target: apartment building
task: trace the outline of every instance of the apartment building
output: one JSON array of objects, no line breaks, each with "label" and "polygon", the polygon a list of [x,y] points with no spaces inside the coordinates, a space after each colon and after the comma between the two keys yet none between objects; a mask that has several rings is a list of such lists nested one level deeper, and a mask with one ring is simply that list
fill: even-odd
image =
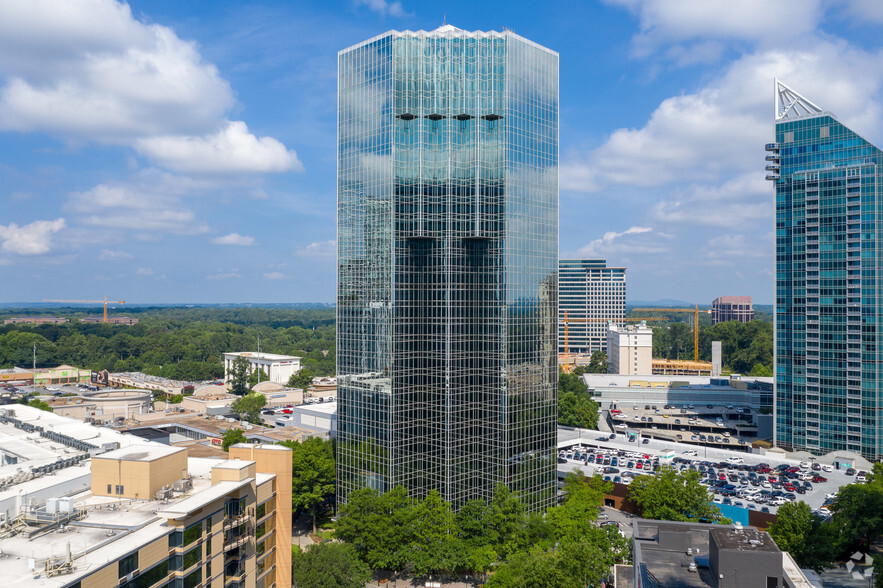
[{"label": "apartment building", "polygon": [[129,588],[267,588],[291,585],[291,452],[281,445],[233,445],[226,459],[188,457],[187,449],[165,445],[18,405],[14,410],[0,411],[0,534],[3,538],[0,567],[10,585],[67,588],[99,588],[121,586]]}]

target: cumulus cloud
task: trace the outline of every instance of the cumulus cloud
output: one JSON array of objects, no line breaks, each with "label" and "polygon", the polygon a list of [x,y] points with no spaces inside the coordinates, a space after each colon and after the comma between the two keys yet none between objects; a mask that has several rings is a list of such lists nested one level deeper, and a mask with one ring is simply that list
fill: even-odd
[{"label": "cumulus cloud", "polygon": [[227,120],[225,116],[235,104],[234,93],[213,64],[203,62],[197,43],[180,39],[171,28],[144,23],[134,18],[128,5],[114,0],[0,0],[0,129],[24,132],[44,132],[67,139],[132,146],[140,153],[173,170],[203,172],[267,173],[302,169],[295,153],[286,149],[277,139],[250,135],[244,122]]},{"label": "cumulus cloud", "polygon": [[11,222],[7,225],[0,225],[0,251],[22,255],[39,255],[49,252],[52,248],[52,236],[65,227],[66,223],[64,217],[51,221],[45,220],[35,221],[29,224],[21,226]]},{"label": "cumulus cloud", "polygon": [[240,121],[228,122],[226,128],[215,134],[204,136],[161,136],[144,138],[136,141],[135,148],[164,167],[181,172],[204,173],[223,173],[303,171],[303,167],[294,151],[287,150],[283,144],[271,137],[257,137],[249,132],[245,123]]},{"label": "cumulus cloud", "polygon": [[231,279],[242,278],[242,275],[236,270],[228,272],[220,272],[215,274],[207,275],[206,278],[212,280],[222,280]]},{"label": "cumulus cloud", "polygon": [[250,246],[254,244],[254,238],[250,236],[244,236],[237,233],[232,233],[230,234],[212,239],[212,243],[222,245],[246,246]]},{"label": "cumulus cloud", "polygon": [[388,16],[399,17],[409,16],[411,15],[405,12],[400,1],[376,0],[352,0],[355,7],[365,6],[382,16],[390,15]]},{"label": "cumulus cloud", "polygon": [[99,256],[99,260],[106,261],[120,261],[133,258],[133,256],[125,251],[102,249]]},{"label": "cumulus cloud", "polygon": [[304,247],[298,248],[295,253],[298,257],[322,259],[332,259],[336,257],[336,241],[332,240],[315,242]]},{"label": "cumulus cloud", "polygon": [[154,269],[141,267],[136,270],[136,275],[144,277],[153,276],[155,272],[154,273]]},{"label": "cumulus cloud", "polygon": [[278,272],[270,272],[264,274],[264,278],[272,280],[277,280],[282,279],[285,277],[282,273]]},{"label": "cumulus cloud", "polygon": [[[754,43],[775,43],[802,38],[814,31],[823,15],[822,0],[780,0],[774,3],[763,0],[741,0],[737,2],[726,0],[681,0],[674,2],[667,0],[605,0],[608,4],[623,6],[640,18],[640,32],[632,39],[636,55],[644,57],[654,52],[660,47],[673,44],[676,50],[668,56],[697,60],[697,55],[716,60],[723,47],[722,41],[744,41]],[[695,41],[693,45],[684,46],[678,44]]]}]

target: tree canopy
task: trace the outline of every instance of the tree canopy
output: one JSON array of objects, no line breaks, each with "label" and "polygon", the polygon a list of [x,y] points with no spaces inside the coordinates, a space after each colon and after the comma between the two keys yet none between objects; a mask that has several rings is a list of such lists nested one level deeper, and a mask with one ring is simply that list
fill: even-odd
[{"label": "tree canopy", "polygon": [[699,472],[692,470],[679,471],[669,465],[660,465],[655,476],[643,475],[635,478],[628,488],[628,499],[640,508],[642,516],[650,519],[676,521],[696,521],[704,519],[714,522],[729,521],[721,516],[720,510],[712,503],[709,491],[702,483]]},{"label": "tree canopy", "polygon": [[803,501],[789,502],[779,507],[777,521],[768,527],[768,532],[781,550],[789,552],[801,568],[810,568],[819,573],[833,561],[836,551],[835,542],[829,527],[823,524],[821,518],[812,513],[811,508]]},{"label": "tree canopy", "polygon": [[244,415],[249,422],[256,424],[261,424],[261,410],[266,404],[267,400],[265,395],[258,392],[252,392],[235,400],[231,405],[231,410],[237,414]]},{"label": "tree canopy", "polygon": [[575,374],[559,373],[558,420],[560,425],[591,429],[597,429],[599,414],[599,406],[591,397],[586,385],[581,377]]},{"label": "tree canopy", "polygon": [[229,451],[229,447],[238,443],[245,443],[249,441],[241,429],[228,429],[222,436],[222,449],[225,451]]},{"label": "tree canopy", "polygon": [[310,513],[313,519],[313,531],[316,531],[318,517],[324,505],[333,501],[335,495],[336,471],[335,466],[333,441],[323,439],[316,437],[309,437],[300,442],[286,441],[281,444],[292,449],[292,499],[294,507],[303,509]]},{"label": "tree canopy", "polygon": [[322,542],[309,546],[302,552],[296,545],[292,550],[292,585],[296,588],[363,588],[371,578],[371,569],[360,560],[355,549],[349,544],[337,542]]},{"label": "tree canopy", "polygon": [[53,412],[52,407],[48,403],[37,398],[33,398],[28,402],[28,406],[30,406],[44,411]]}]

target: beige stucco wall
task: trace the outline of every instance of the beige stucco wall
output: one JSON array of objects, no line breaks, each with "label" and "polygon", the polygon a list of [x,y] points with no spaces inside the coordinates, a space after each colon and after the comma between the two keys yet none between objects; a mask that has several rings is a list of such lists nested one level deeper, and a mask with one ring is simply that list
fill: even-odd
[{"label": "beige stucco wall", "polygon": [[[146,499],[153,499],[157,491],[165,485],[173,483],[182,477],[182,472],[186,473],[187,467],[187,449],[149,461],[130,460],[94,457],[91,464],[92,482],[92,491],[94,495]],[[123,494],[116,494],[116,485],[123,485]]]}]

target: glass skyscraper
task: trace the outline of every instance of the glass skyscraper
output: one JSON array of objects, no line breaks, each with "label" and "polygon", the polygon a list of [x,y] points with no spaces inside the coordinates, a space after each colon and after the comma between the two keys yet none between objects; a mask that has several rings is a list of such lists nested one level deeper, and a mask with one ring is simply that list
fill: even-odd
[{"label": "glass skyscraper", "polygon": [[767,179],[775,182],[776,200],[776,372],[775,413],[777,446],[821,454],[836,450],[850,450],[873,460],[883,457],[881,382],[881,239],[879,223],[883,220],[882,151],[777,79],[776,84],[776,142],[767,145]]},{"label": "glass skyscraper", "polygon": [[448,25],[430,32],[391,31],[339,52],[337,369],[338,373],[338,500],[342,502],[357,488],[370,487],[385,491],[402,484],[416,497],[436,489],[457,508],[470,499],[490,500],[498,482],[520,492],[532,510],[552,505],[556,494],[558,163],[558,54],[510,32],[467,32]]}]

